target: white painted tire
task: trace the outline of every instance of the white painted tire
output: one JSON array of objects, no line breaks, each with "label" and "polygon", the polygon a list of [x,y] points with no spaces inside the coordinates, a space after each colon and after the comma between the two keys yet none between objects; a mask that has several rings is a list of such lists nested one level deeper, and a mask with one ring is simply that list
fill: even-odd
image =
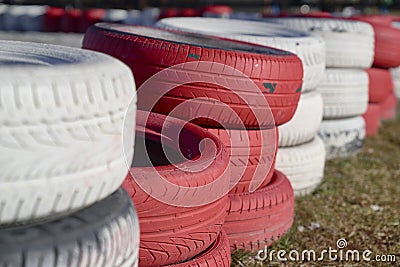
[{"label": "white painted tire", "polygon": [[150,7],[142,10],[140,14],[140,25],[145,26],[154,26],[154,25],[159,18],[161,12],[159,8],[154,8]]},{"label": "white painted tire", "polygon": [[38,32],[32,33],[28,32],[24,33],[10,32],[0,31],[0,40],[18,41],[40,43],[67,46],[72,47],[81,48],[84,34],[72,33],[45,32]]},{"label": "white painted tire", "polygon": [[273,22],[285,25],[292,29],[308,32],[314,36],[322,37],[325,41],[326,45],[326,67],[332,67],[357,68],[368,68],[372,66],[374,55],[374,31],[371,25],[364,22],[352,21],[340,19],[318,18],[289,18],[269,18],[264,20],[269,22]]},{"label": "white painted tire", "polygon": [[358,153],[362,148],[364,143],[366,131],[365,130],[365,123],[364,119],[360,116],[356,117],[343,119],[331,120],[326,120],[322,121],[320,129],[318,134],[324,142],[326,150],[326,160],[342,157],[347,157]]},{"label": "white painted tire", "polygon": [[128,17],[128,11],[123,9],[107,9],[105,13],[105,15],[101,20],[102,22],[117,23],[121,23],[125,21]]},{"label": "white painted tire", "polygon": [[25,12],[21,17],[21,30],[30,32],[31,31],[38,32],[43,31],[43,20],[45,13],[46,15],[47,8],[46,6],[34,5],[30,6],[24,6],[25,8]]},{"label": "white painted tire", "polygon": [[324,77],[317,90],[321,93],[323,100],[323,119],[334,119],[350,117],[362,115],[367,111],[369,96],[368,92],[369,88],[369,82],[368,75],[364,70],[358,69],[339,69],[327,68]]},{"label": "white painted tire", "polygon": [[306,33],[292,30],[284,26],[280,26],[276,24],[258,21],[233,20],[213,18],[167,18],[159,21],[156,26],[164,28],[214,35],[271,47],[288,51],[295,53],[303,62],[304,75],[302,88],[303,92],[316,89],[323,76],[325,68],[325,43],[320,37],[313,37]]},{"label": "white painted tire", "polygon": [[[0,223],[12,223],[71,211],[85,207],[111,194],[120,186],[128,171],[124,158],[122,139],[123,121],[128,106],[131,100],[135,101],[135,83],[129,68],[114,58],[95,52],[58,46],[30,43],[0,41],[0,89]],[[134,135],[134,114],[136,110],[136,101],[128,115],[133,117],[126,129]],[[129,164],[133,155],[133,142],[127,139],[126,156]]]},{"label": "white painted tire", "polygon": [[126,18],[122,23],[128,25],[138,25],[140,24],[140,20],[141,14],[140,10],[133,10],[135,9],[127,11],[129,12]]},{"label": "white painted tire", "polygon": [[295,196],[299,196],[312,193],[322,181],[324,175],[325,157],[325,149],[323,141],[317,136],[312,141],[298,146],[279,148],[278,149],[275,168],[285,174],[290,181],[294,190]]},{"label": "white painted tire", "polygon": [[22,27],[21,20],[22,16],[26,13],[26,9],[22,6],[18,5],[9,5],[5,11],[4,15],[3,16],[3,27],[5,31],[22,31]]},{"label": "white painted tire", "polygon": [[138,267],[139,239],[139,227],[137,214],[128,194],[121,188],[110,196],[86,208],[61,217],[53,218],[39,222],[33,221],[20,225],[1,226],[0,231],[0,266],[15,267],[114,267]]},{"label": "white painted tire", "polygon": [[302,144],[310,141],[314,138],[317,133],[321,123],[322,119],[323,107],[323,103],[321,95],[316,91],[308,92],[302,94],[299,101],[296,111],[293,117],[289,122],[278,127],[279,135],[279,147],[283,147],[294,146]]},{"label": "white painted tire", "polygon": [[398,67],[396,68],[390,69],[390,70],[394,84],[395,90],[396,95],[399,100],[400,98],[400,67]]},{"label": "white painted tire", "polygon": [[10,31],[43,31],[43,18],[46,12],[47,7],[42,5],[10,5],[8,6],[0,6],[0,24],[2,24],[0,27],[1,30]]},{"label": "white painted tire", "polygon": [[4,30],[4,16],[8,8],[8,5],[2,4],[0,2],[0,31]]}]

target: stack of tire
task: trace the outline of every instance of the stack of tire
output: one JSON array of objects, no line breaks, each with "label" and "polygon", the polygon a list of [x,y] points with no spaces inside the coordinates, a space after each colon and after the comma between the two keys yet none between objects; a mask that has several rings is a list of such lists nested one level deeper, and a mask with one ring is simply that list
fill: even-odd
[{"label": "stack of tire", "polygon": [[33,6],[7,5],[0,4],[0,30],[5,31],[42,31],[42,21],[45,15],[46,11],[46,6],[39,6],[41,5]]},{"label": "stack of tire", "polygon": [[393,80],[389,70],[376,67],[367,70],[369,77],[370,82],[369,87],[369,102],[367,112],[362,116],[365,120],[366,124],[366,133],[367,137],[376,135],[378,131],[381,124],[381,120],[390,119],[395,117],[397,101],[396,95],[395,97]]},{"label": "stack of tire", "polygon": [[375,135],[378,131],[380,120],[389,120],[395,118],[396,112],[397,101],[392,74],[390,72],[390,68],[395,68],[400,66],[400,46],[398,45],[400,41],[400,29],[395,27],[393,24],[395,21],[395,17],[374,15],[375,16],[361,16],[353,17],[352,19],[369,23],[373,27],[375,34],[375,43],[373,68],[369,69],[368,72],[370,80],[369,97],[369,105],[368,110],[364,116],[367,128],[367,136]]},{"label": "stack of tire", "polygon": [[[169,18],[161,20],[155,25],[159,27],[191,33],[212,35],[216,37],[227,38],[234,40],[247,42],[289,51],[297,54],[300,59],[308,63],[304,65],[304,79],[307,86],[313,86],[315,76],[322,75],[325,67],[324,60],[325,50],[323,41],[313,38],[308,35],[298,32],[292,31],[283,27],[269,23],[222,19],[214,18]],[[262,236],[253,235],[259,226],[253,226],[263,222],[261,213],[248,214],[243,212],[241,205],[247,198],[255,198],[257,194],[261,194],[263,190],[251,192],[248,186],[241,187],[237,186],[229,192],[229,197],[232,203],[236,203],[236,205],[230,207],[224,227],[231,242],[232,249],[256,250],[262,248],[259,243],[268,245],[272,242],[262,242]],[[223,130],[212,131],[223,140],[225,145],[233,151],[239,149],[231,144],[226,133],[222,134]],[[243,133],[230,128],[228,136],[238,139]],[[247,133],[252,135],[256,141],[257,135],[264,136],[256,131],[247,129]],[[279,158],[279,148],[278,152],[268,156],[275,162]],[[310,57],[307,52],[312,50],[321,54],[314,57]],[[241,157],[230,161],[233,166],[237,166],[241,159]],[[268,184],[269,179],[264,179],[263,187],[273,186],[274,183]],[[323,154],[319,161],[323,171],[325,159]],[[246,173],[242,176],[242,180],[248,176],[252,173]],[[267,238],[273,238],[275,233],[271,233]],[[242,150],[245,145],[243,141],[240,145]],[[232,173],[233,180],[237,180],[234,173]],[[277,168],[286,175],[285,170]],[[274,89],[275,85],[271,84],[270,89]],[[323,143],[320,147],[324,151]],[[260,160],[252,159],[256,162],[260,162]],[[244,194],[250,194],[245,198]],[[279,235],[280,228],[276,233]],[[271,135],[266,132],[266,136]],[[244,220],[247,224],[242,224]],[[259,179],[257,176],[253,179]],[[315,132],[319,129],[316,127]],[[239,34],[244,32],[247,34]],[[308,60],[311,58],[316,60]],[[287,176],[290,180],[291,176]]]},{"label": "stack of tire", "polygon": [[67,9],[56,7],[40,5],[10,5],[0,4],[0,31],[23,32],[53,32],[76,33],[84,33],[88,27],[98,22],[105,22],[129,24],[153,25],[159,17],[159,9],[145,9],[141,11],[137,10],[111,9],[102,9],[98,8],[81,10],[79,9]]},{"label": "stack of tire", "polygon": [[[390,70],[392,77],[395,89],[395,93],[398,99],[400,98],[400,67],[391,67]],[[389,24],[388,26],[391,26],[397,29],[400,29],[400,17],[396,16],[389,16]],[[384,16],[384,18],[387,18],[388,16]]]},{"label": "stack of tire", "polygon": [[394,85],[395,91],[395,93],[398,99],[400,98],[400,67],[395,67],[397,68],[391,68],[390,70],[392,77]]},{"label": "stack of tire", "polygon": [[257,21],[235,20],[204,18],[171,18],[160,20],[156,26],[177,30],[206,34],[259,44],[289,51],[294,53],[302,60],[304,72],[302,91],[298,107],[294,116],[289,122],[279,127],[279,145],[276,162],[276,168],[283,172],[289,179],[296,195],[306,194],[313,191],[323,178],[325,159],[325,149],[323,143],[317,135],[322,118],[322,99],[316,88],[325,73],[325,44],[321,38],[313,37],[306,33],[291,30],[285,27],[271,23]]},{"label": "stack of tire", "polygon": [[108,10],[102,9],[89,9],[85,10],[75,9],[66,9],[55,7],[48,6],[43,21],[43,31],[48,32],[80,33],[84,33],[90,26],[98,22],[104,21],[109,22],[117,22],[121,23],[128,18],[128,11],[124,10],[116,10],[112,9]]},{"label": "stack of tire", "polygon": [[[172,159],[179,150],[176,143],[173,147],[172,142],[177,140],[192,152],[183,152],[185,160],[178,160],[178,165],[162,161],[156,169],[157,176],[142,165],[133,167],[125,183],[125,187],[129,192],[137,208],[141,229],[140,266],[168,265],[175,266],[230,266],[229,248],[253,250],[262,249],[288,231],[293,222],[294,210],[294,193],[289,181],[281,172],[274,169],[277,146],[277,125],[284,124],[292,118],[298,103],[303,75],[301,60],[292,53],[258,45],[203,35],[158,29],[110,24],[95,24],[85,35],[83,47],[109,54],[120,59],[131,67],[138,85],[138,107],[143,110],[166,115],[149,115],[160,121],[148,131],[152,141],[166,139],[172,149]],[[204,128],[188,124],[194,133],[181,138],[178,130],[173,137],[173,129],[182,129],[188,120]],[[199,147],[203,147],[203,151],[208,151],[207,142],[215,145],[214,158],[207,154],[199,157]],[[169,135],[160,134],[162,121],[176,121],[166,128]],[[225,147],[226,156],[221,156],[219,147]],[[174,186],[185,185],[184,189],[174,190]],[[220,244],[226,237],[229,243]],[[207,168],[199,168],[207,164],[212,164]]]},{"label": "stack of tire", "polygon": [[[69,267],[88,266],[97,267],[138,266],[139,230],[137,215],[128,194],[120,187],[127,173],[122,144],[122,124],[128,103],[134,98],[135,83],[130,69],[117,60],[99,53],[64,47],[31,43],[0,41],[0,96],[1,100],[0,111],[1,130],[0,153],[0,266],[22,267],[27,266],[56,266]],[[125,148],[126,161],[133,158],[133,143]],[[134,136],[134,123],[132,119],[126,126]],[[135,115],[135,99],[128,114]]]},{"label": "stack of tire", "polygon": [[281,17],[283,18],[270,18],[266,20],[282,24],[294,29],[306,31],[313,35],[322,37],[326,44],[326,70],[324,78],[317,88],[323,99],[323,120],[319,131],[319,135],[325,143],[327,159],[350,156],[361,150],[365,137],[365,122],[361,115],[366,112],[368,104],[368,75],[364,69],[370,68],[373,62],[374,54],[374,32],[372,27],[367,23],[336,18]]}]

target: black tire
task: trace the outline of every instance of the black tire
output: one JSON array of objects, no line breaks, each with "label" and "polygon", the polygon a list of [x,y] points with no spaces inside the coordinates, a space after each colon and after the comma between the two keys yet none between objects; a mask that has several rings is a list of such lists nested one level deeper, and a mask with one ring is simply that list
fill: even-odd
[{"label": "black tire", "polygon": [[103,200],[98,202],[87,208],[76,212],[63,218],[15,226],[0,228],[0,266],[15,267],[105,267],[130,267],[137,266],[138,261],[139,231],[137,215],[129,196],[122,188]]}]

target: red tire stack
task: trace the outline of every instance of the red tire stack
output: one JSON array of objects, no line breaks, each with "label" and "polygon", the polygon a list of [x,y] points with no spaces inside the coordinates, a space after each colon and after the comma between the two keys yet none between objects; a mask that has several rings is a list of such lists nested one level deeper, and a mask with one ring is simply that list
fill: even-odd
[{"label": "red tire stack", "polygon": [[47,10],[43,20],[43,25],[44,31],[49,32],[56,32],[61,31],[61,22],[65,12],[63,8],[51,7],[47,7]]},{"label": "red tire stack", "polygon": [[[230,260],[226,240],[229,240],[230,248],[256,251],[271,243],[289,230],[293,222],[294,210],[294,194],[288,178],[274,169],[277,146],[277,126],[290,120],[295,112],[300,95],[303,72],[301,60],[292,53],[265,47],[207,36],[142,27],[105,24],[98,24],[88,29],[82,47],[109,54],[121,60],[132,68],[138,87],[138,108],[151,112],[147,121],[138,118],[137,136],[145,136],[146,142],[161,143],[163,139],[173,151],[171,155],[178,155],[179,149],[184,156],[176,166],[161,160],[151,161],[160,175],[173,184],[185,185],[189,202],[182,206],[171,204],[178,198],[179,192],[169,192],[166,185],[155,178],[148,168],[135,164],[142,156],[135,145],[136,154],[130,176],[125,180],[125,187],[130,194],[138,211],[141,229],[140,266],[164,265],[179,266],[202,266],[198,262],[207,262],[207,266],[229,266]],[[180,119],[187,123],[181,129],[187,129],[185,137],[163,134],[163,130],[179,129]],[[216,147],[214,159],[198,150],[210,151],[204,139],[210,139]],[[201,194],[197,191],[189,192],[194,188],[200,188],[218,180],[220,186],[211,186],[209,192]],[[138,187],[138,181],[152,181],[148,187]],[[205,162],[212,167],[197,171]],[[170,202],[159,199],[171,194]],[[179,146],[174,148],[173,139],[178,139]],[[219,149],[219,141],[227,157]]]},{"label": "red tire stack", "polygon": [[233,11],[233,10],[230,6],[224,5],[212,5],[204,8],[202,14],[205,17],[212,17],[229,18],[229,17]]},{"label": "red tire stack", "polygon": [[367,136],[372,136],[377,133],[380,124],[380,120],[387,120],[394,119],[396,115],[397,98],[395,94],[393,79],[391,74],[388,68],[395,68],[400,66],[400,46],[398,45],[400,42],[400,29],[393,26],[392,22],[394,22],[395,18],[391,16],[377,15],[372,15],[370,16],[361,16],[353,17],[353,19],[363,21],[371,24],[374,29],[375,35],[375,51],[373,68],[367,70],[370,79],[369,92],[369,106],[367,111],[363,116],[366,122],[366,132]]},{"label": "red tire stack", "polygon": [[62,8],[52,7],[48,6],[43,21],[43,27],[44,31],[49,32],[55,32],[78,33],[83,33],[92,25],[98,22],[102,21],[106,14],[106,9],[89,9],[85,10],[75,9],[68,9],[66,10]]}]

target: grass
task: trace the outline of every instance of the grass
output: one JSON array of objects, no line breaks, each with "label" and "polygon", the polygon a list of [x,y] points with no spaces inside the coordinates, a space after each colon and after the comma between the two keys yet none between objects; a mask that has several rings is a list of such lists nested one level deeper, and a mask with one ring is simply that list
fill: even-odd
[{"label": "grass", "polygon": [[345,238],[348,243],[347,249],[363,251],[367,249],[372,250],[371,259],[376,255],[396,255],[397,263],[359,262],[331,262],[326,255],[325,261],[307,262],[299,262],[259,261],[255,259],[255,255],[241,251],[235,252],[232,257],[232,266],[244,266],[248,267],[257,266],[400,266],[400,116],[395,120],[383,123],[378,136],[367,139],[363,151],[356,156],[330,161],[326,163],[324,180],[317,191],[311,195],[295,199],[295,221],[291,231],[270,248],[269,251],[282,249],[288,252],[293,249],[300,250],[314,250],[319,252],[330,247],[336,249],[336,241],[340,238]]}]

